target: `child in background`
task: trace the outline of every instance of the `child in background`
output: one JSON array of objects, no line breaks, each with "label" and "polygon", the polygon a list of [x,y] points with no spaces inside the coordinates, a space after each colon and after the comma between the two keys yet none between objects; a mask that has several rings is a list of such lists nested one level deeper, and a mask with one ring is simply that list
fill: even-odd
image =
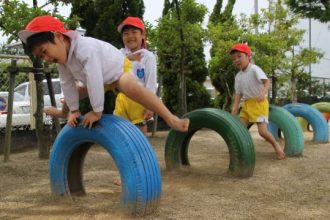
[{"label": "child in background", "polygon": [[281,160],[285,158],[285,154],[283,150],[276,141],[272,134],[268,131],[267,127],[269,111],[269,104],[266,95],[268,91],[270,83],[266,75],[261,68],[256,65],[251,63],[251,49],[245,44],[235,44],[230,51],[230,56],[235,67],[240,70],[235,77],[235,88],[234,101],[232,109],[232,115],[236,116],[238,113],[240,101],[243,100],[243,105],[240,114],[240,119],[246,127],[253,123],[257,124],[259,135],[272,144],[276,154],[277,159]]},{"label": "child in background", "polygon": [[[156,58],[154,54],[146,49],[146,34],[143,22],[139,17],[127,17],[117,28],[118,32],[121,33],[123,42],[126,47],[119,50],[133,63],[133,75],[139,83],[141,85],[148,89],[155,94],[157,87],[157,69]],[[116,100],[114,114],[125,118],[137,126],[146,136],[147,132],[147,120],[150,120],[153,116],[153,112],[145,108],[140,104],[127,97],[124,93],[118,93]]]},{"label": "child in background", "polygon": [[46,15],[36,17],[26,26],[25,30],[20,31],[18,35],[27,48],[32,54],[41,58],[47,62],[56,63],[66,103],[70,111],[68,118],[68,125],[75,127],[78,123],[77,119],[81,114],[79,110],[79,93],[76,86],[77,81],[82,82],[86,87],[90,101],[93,110],[85,114],[82,123],[83,126],[91,128],[94,122],[98,121],[102,116],[104,100],[104,91],[111,89],[117,89],[135,101],[141,103],[147,108],[160,115],[172,129],[184,132],[188,130],[189,124],[189,119],[180,119],[171,113],[156,95],[140,85],[136,81],[130,73],[132,69],[132,64],[121,52],[109,43],[89,37],[84,37],[73,31],[65,29],[63,23],[51,16]]}]

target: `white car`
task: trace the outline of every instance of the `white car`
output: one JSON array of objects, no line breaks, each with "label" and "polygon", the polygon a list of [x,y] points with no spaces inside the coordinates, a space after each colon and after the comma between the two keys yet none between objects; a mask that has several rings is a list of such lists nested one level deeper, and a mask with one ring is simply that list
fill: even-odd
[{"label": "white car", "polygon": [[[24,82],[16,87],[14,90],[13,114],[12,117],[12,126],[15,127],[25,128],[25,129],[30,127],[31,123],[30,89],[29,86],[30,86],[29,82]],[[57,108],[61,109],[63,100],[63,92],[62,92],[59,79],[52,79],[52,82],[54,91],[54,95],[56,103]],[[51,106],[50,97],[49,98],[48,88],[46,80],[43,81],[44,89],[43,87],[44,95],[44,107]],[[4,129],[6,127],[7,115],[5,110],[0,113],[0,129]],[[51,124],[52,122],[51,117],[44,115],[44,120],[45,124]],[[0,92],[0,96],[8,100],[8,92]]]}]

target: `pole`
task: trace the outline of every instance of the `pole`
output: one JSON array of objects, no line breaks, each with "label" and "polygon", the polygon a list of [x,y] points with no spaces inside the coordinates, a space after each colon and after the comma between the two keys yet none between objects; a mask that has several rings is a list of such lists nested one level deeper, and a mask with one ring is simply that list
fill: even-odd
[{"label": "pole", "polygon": [[7,112],[8,110],[6,125],[5,141],[4,150],[4,162],[9,162],[11,144],[12,124],[13,107],[14,93],[15,81],[15,77],[18,72],[17,65],[17,61],[16,59],[12,59],[10,68],[8,72],[9,72],[9,90],[8,103]]},{"label": "pole", "polygon": [[[254,2],[255,10],[255,14],[258,15],[258,0],[255,0]],[[258,34],[259,33],[258,29],[258,25],[257,25],[255,30],[255,34]]]},{"label": "pole", "polygon": [[[312,39],[311,32],[311,18],[309,18],[309,48],[310,52],[312,48],[311,45],[311,37]],[[311,96],[311,85],[312,81],[311,70],[311,62],[309,65],[309,75],[310,79],[309,86],[309,93]]]}]

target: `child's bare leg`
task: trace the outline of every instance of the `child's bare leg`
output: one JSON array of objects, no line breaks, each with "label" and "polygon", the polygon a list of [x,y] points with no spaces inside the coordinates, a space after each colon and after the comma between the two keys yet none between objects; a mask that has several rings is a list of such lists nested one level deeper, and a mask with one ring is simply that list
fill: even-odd
[{"label": "child's bare leg", "polygon": [[123,74],[119,79],[117,85],[118,89],[130,98],[135,101],[141,104],[146,108],[156,113],[166,121],[166,122],[172,129],[184,132],[188,131],[189,125],[189,119],[185,118],[186,119],[181,119],[171,113],[158,97],[153,93],[147,89],[138,84],[134,78],[131,74]]},{"label": "child's bare leg", "polygon": [[277,159],[281,160],[285,158],[285,154],[282,148],[276,141],[272,134],[268,131],[266,123],[257,122],[258,130],[259,134],[267,141],[272,144],[273,147],[276,153],[277,157]]},{"label": "child's bare leg", "polygon": [[117,179],[113,181],[113,183],[114,185],[121,186],[121,183],[122,185],[121,179]]},{"label": "child's bare leg", "polygon": [[[59,118],[67,118],[69,113],[69,109],[65,101],[63,103],[62,109],[60,110],[53,106],[48,107],[44,109],[44,112],[48,115]],[[77,85],[77,89],[79,94],[79,99],[82,99],[88,96],[87,88],[85,87],[81,87]]]},{"label": "child's bare leg", "polygon": [[247,127],[251,124],[248,120],[248,119],[240,117],[240,121],[242,122],[245,127]]},{"label": "child's bare leg", "polygon": [[143,125],[139,127],[139,128],[144,135],[145,137],[147,134],[147,129],[148,129],[147,125]]},{"label": "child's bare leg", "polygon": [[48,115],[59,118],[67,118],[69,111],[69,109],[65,101],[64,100],[63,105],[61,110],[59,110],[55,107],[53,106],[48,107],[44,109],[44,112]]}]

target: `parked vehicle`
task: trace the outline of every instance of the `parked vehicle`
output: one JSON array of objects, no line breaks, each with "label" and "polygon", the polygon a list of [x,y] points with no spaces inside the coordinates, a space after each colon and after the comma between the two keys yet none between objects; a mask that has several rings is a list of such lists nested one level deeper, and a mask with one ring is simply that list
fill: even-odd
[{"label": "parked vehicle", "polygon": [[0,115],[3,111],[4,113],[7,109],[7,108],[8,92],[0,92]]},{"label": "parked vehicle", "polygon": [[[13,114],[12,119],[12,126],[15,127],[29,128],[31,124],[31,119],[30,90],[29,86],[30,86],[29,82],[24,82],[16,87],[14,90]],[[62,108],[63,92],[62,92],[59,79],[52,79],[52,85],[53,83],[55,101],[58,108]],[[47,83],[45,79],[43,82],[44,88],[43,87],[44,95],[44,107],[51,106]],[[6,128],[7,115],[7,111],[2,111],[0,115],[0,129]],[[44,114],[44,124],[51,124],[52,122],[51,117]],[[8,101],[8,92],[1,92],[0,97],[5,97]]]}]

